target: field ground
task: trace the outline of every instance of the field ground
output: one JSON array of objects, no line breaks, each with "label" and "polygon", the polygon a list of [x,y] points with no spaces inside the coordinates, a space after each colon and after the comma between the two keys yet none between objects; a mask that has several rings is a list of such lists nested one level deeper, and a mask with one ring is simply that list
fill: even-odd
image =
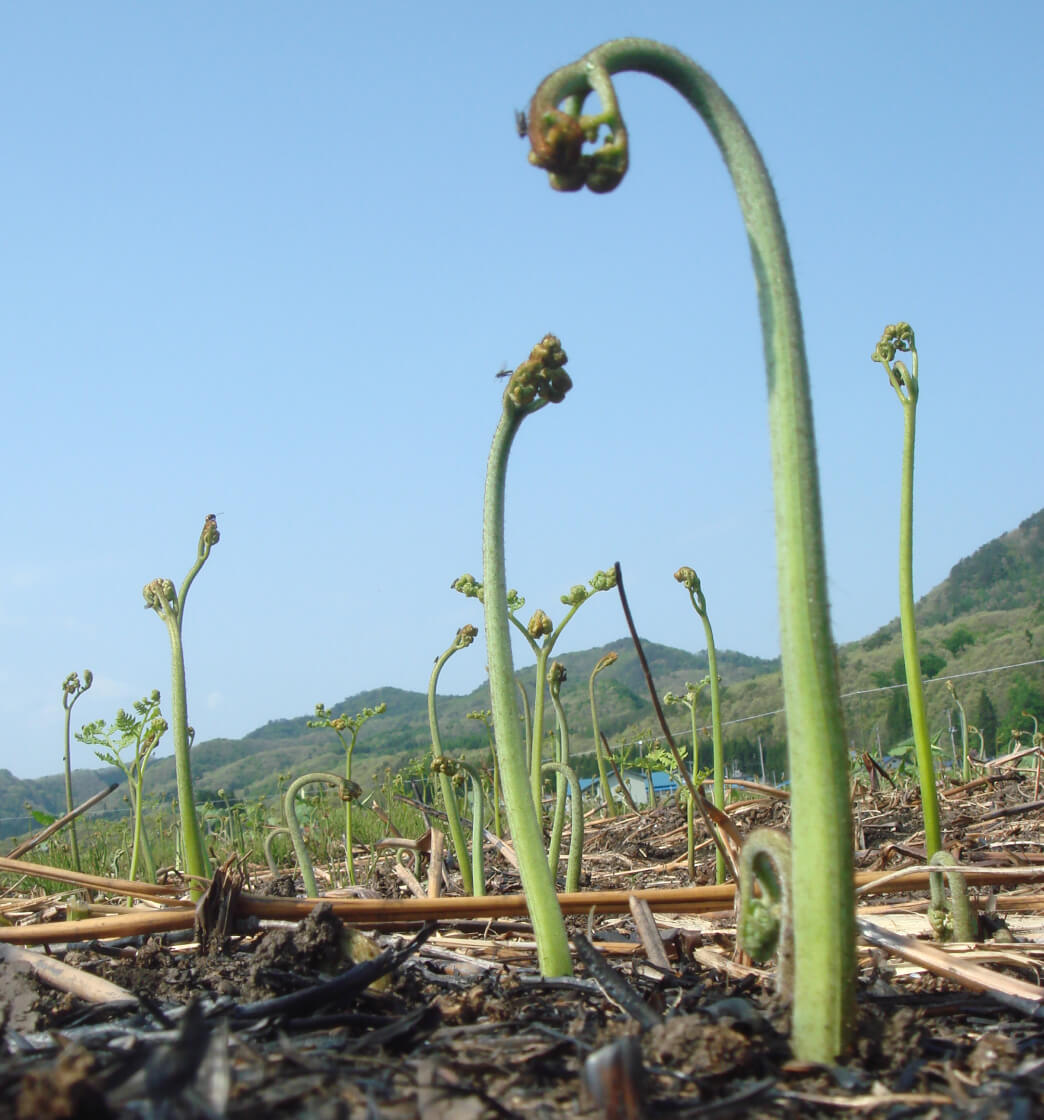
[{"label": "field ground", "polygon": [[[930,970],[890,950],[860,942],[857,1046],[845,1065],[813,1068],[792,1059],[772,972],[736,954],[733,907],[720,901],[698,913],[656,909],[656,945],[641,937],[632,912],[570,915],[571,934],[588,933],[600,956],[568,980],[541,982],[525,916],[442,920],[377,985],[361,991],[347,970],[384,947],[407,945],[419,924],[348,938],[341,920],[324,904],[300,922],[239,920],[248,898],[294,893],[295,881],[246,868],[242,895],[232,867],[221,913],[203,922],[213,950],[203,954],[191,931],[53,946],[47,958],[126,989],[134,1000],[96,1003],[42,984],[18,962],[2,962],[6,1058],[0,1074],[0,1113],[22,1117],[180,1116],[367,1117],[479,1120],[489,1117],[719,1117],[838,1116],[1027,1117],[1044,1114],[1044,1029],[1035,1013],[1044,1003],[1036,982],[1044,957],[1044,833],[1040,790],[1034,773],[1011,772],[995,783],[945,791],[943,817],[946,845],[970,871],[981,910],[978,943],[944,949],[930,943],[923,878],[878,883],[859,897],[859,915],[928,949]],[[684,818],[676,808],[661,808],[591,824],[586,831],[583,892],[688,887]],[[857,868],[864,873],[922,863],[918,807],[913,791],[860,791],[855,798]],[[67,893],[4,899],[7,919],[26,928],[0,931],[7,942],[66,916]],[[373,907],[411,892],[391,853],[382,855],[363,894]],[[787,823],[787,801],[761,797],[729,810],[739,829]],[[511,863],[490,849],[486,875],[491,898],[519,890]],[[186,910],[153,903],[114,916],[150,915],[155,926],[185,925]],[[698,850],[697,883],[714,875],[711,848]],[[986,992],[968,987],[977,982],[974,964],[991,969]],[[457,878],[450,870],[441,886],[451,900]],[[297,994],[294,1005],[263,1002]],[[667,967],[650,962],[662,945]]]}]

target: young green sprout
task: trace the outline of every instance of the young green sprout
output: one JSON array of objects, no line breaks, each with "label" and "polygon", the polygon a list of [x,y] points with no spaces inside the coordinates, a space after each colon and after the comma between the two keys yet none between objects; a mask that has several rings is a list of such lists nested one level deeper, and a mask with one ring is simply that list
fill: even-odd
[{"label": "young green sprout", "polygon": [[[556,775],[555,806],[548,853],[548,861],[552,874],[557,878],[561,841],[564,825],[566,801],[566,790],[570,769],[569,733],[567,720],[560,696],[561,685],[565,682],[567,674],[564,664],[557,660],[552,662],[547,674],[547,680],[553,707],[555,711],[558,734],[558,748],[553,761],[558,765],[550,768]],[[575,811],[579,801],[575,796],[572,800],[575,820]],[[582,834],[583,816],[580,812],[580,826]],[[549,764],[543,763],[543,770],[547,770]]]},{"label": "young green sprout", "polygon": [[969,748],[969,726],[967,722],[965,710],[958,696],[952,681],[947,681],[946,686],[958,708],[961,740],[961,781],[967,783],[971,781],[971,766]]},{"label": "young green sprout", "polygon": [[440,782],[448,783],[449,795],[443,794],[447,807],[452,803],[454,815],[460,827],[456,798],[452,790],[452,781],[458,774],[468,777],[471,790],[472,840],[470,872],[466,874],[468,862],[466,846],[458,850],[458,860],[466,886],[466,892],[478,897],[485,896],[484,856],[483,847],[483,824],[484,806],[481,776],[473,765],[461,759],[453,759],[440,754],[432,758],[431,771],[439,776]]},{"label": "young green sprout", "polygon": [[[691,768],[694,780],[698,780],[699,771],[698,748],[698,728],[697,709],[700,695],[705,687],[710,683],[711,679],[708,675],[697,683],[686,682],[686,692],[682,697],[668,691],[664,696],[664,704],[669,705],[682,704],[689,710],[692,740]],[[692,798],[688,795],[686,816],[687,822],[687,861],[690,880],[695,879],[695,804]],[[719,862],[724,863],[719,851]]]},{"label": "young green sprout", "polygon": [[[713,632],[708,616],[705,597],[698,576],[691,567],[680,567],[673,577],[688,590],[693,607],[702,621],[706,639],[711,695],[713,758],[713,804],[721,811],[724,807],[724,762],[720,707],[720,678],[717,671],[716,649]],[[725,867],[724,858],[719,848],[716,861],[716,882],[723,883],[725,879]]]},{"label": "young green sprout", "polygon": [[[127,778],[133,821],[133,842],[129,878],[136,879],[139,857],[143,857],[149,881],[155,881],[156,871],[148,838],[143,825],[143,792],[146,766],[169,725],[160,713],[160,693],[155,689],[150,695],[133,703],[133,714],[119,708],[111,727],[100,720],[84,725],[76,735],[77,741],[103,749],[95,751],[99,759],[121,770]],[[133,746],[134,759],[124,760],[123,750]]]},{"label": "young green sprout", "polygon": [[[847,755],[827,597],[821,515],[811,407],[801,319],[789,249],[771,179],[758,150],[736,108],[706,72],[680,52],[653,41],[629,38],[606,43],[546,78],[533,97],[528,115],[531,163],[546,169],[555,189],[610,191],[622,180],[628,164],[628,140],[611,77],[615,72],[637,70],[661,78],[682,94],[704,120],[721,151],[736,189],[754,265],[766,360],[772,469],[775,500],[781,648],[791,776],[793,892],[802,902],[794,916],[794,996],[791,1045],[803,1060],[832,1062],[847,1049],[852,1036],[855,1001],[855,914]],[[593,91],[601,102],[597,113],[581,115],[586,97]],[[591,152],[583,150],[605,133],[605,141]]]},{"label": "young green sprout", "polygon": [[[432,770],[437,776],[447,818],[448,826],[461,874],[464,894],[474,894],[474,884],[456,798],[453,792],[452,777],[445,769],[433,766]],[[428,689],[428,716],[433,758],[435,762],[443,758],[443,753],[437,719],[436,702],[436,686],[443,667],[454,653],[471,645],[478,633],[475,626],[468,624],[458,629],[453,642],[436,660],[430,677]]]},{"label": "young green sprout", "polygon": [[[73,813],[73,796],[71,770],[70,737],[71,711],[77,699],[90,688],[93,682],[93,673],[89,670],[85,670],[82,685],[76,672],[69,674],[62,684],[62,701],[65,714],[64,725],[64,760],[66,807],[67,813]],[[75,821],[70,819],[69,826],[70,842],[74,868],[77,872],[81,871],[80,859]]]},{"label": "young green sprout", "polygon": [[502,835],[501,814],[501,793],[499,767],[495,747],[491,710],[485,709],[470,712],[466,714],[466,718],[481,721],[486,729],[492,763],[492,783],[493,828],[495,834],[499,839]]},{"label": "young green sprout", "polygon": [[488,462],[483,513],[483,599],[491,700],[496,744],[509,826],[536,940],[539,964],[544,977],[571,975],[572,963],[565,925],[544,851],[542,832],[527,773],[526,746],[522,739],[512,661],[504,537],[506,476],[510,448],[524,419],[549,404],[562,402],[572,383],[565,370],[566,356],[557,337],[546,335],[511,375],[503,392],[501,417],[494,435]]},{"label": "young green sprout", "polygon": [[[383,702],[374,707],[365,707],[353,716],[332,715],[321,702],[316,705],[314,719],[306,721],[308,727],[328,727],[337,735],[345,752],[345,782],[352,786],[352,759],[358,735],[362,727],[372,718],[387,711]],[[352,807],[356,797],[343,797],[345,812],[345,841],[346,863],[349,881],[352,886],[357,885],[353,854],[353,830]]]},{"label": "young green sprout", "polygon": [[[299,791],[309,784],[328,784],[337,786],[342,800],[346,807],[359,798],[362,791],[358,784],[329,772],[312,772],[301,776],[290,783],[284,796],[284,814],[302,876],[306,897],[318,898],[318,889],[311,859],[297,815],[297,796]],[[350,876],[354,873],[350,846],[346,853],[346,863]]]},{"label": "young green sprout", "polygon": [[[902,643],[925,830],[925,846],[929,859],[942,845],[938,798],[924,696],[914,608],[913,571],[913,493],[916,411],[919,393],[918,358],[913,329],[905,321],[887,325],[870,358],[884,367],[890,384],[903,409],[904,428],[900,506],[899,561],[899,584]],[[897,351],[911,354],[911,368],[896,358]]]},{"label": "young green sprout", "polygon": [[170,642],[172,670],[171,719],[182,841],[185,853],[185,870],[194,880],[191,893],[195,899],[202,891],[199,880],[210,875],[210,868],[196,812],[192,785],[185,666],[182,635],[185,605],[189,589],[220,537],[215,515],[209,514],[205,519],[197,547],[197,557],[177,592],[169,579],[156,579],[145,585],[143,592],[146,609],[152,609],[166,625]]},{"label": "young green sprout", "polygon": [[[590,591],[582,585],[575,585],[560,599],[569,609],[557,627],[542,609],[537,609],[527,624],[518,618],[517,612],[525,605],[525,599],[514,590],[508,591],[507,600],[509,620],[531,648],[535,658],[536,689],[531,720],[531,733],[529,755],[531,791],[538,815],[541,811],[542,795],[542,752],[544,731],[545,691],[549,658],[564,629],[582,604],[598,592],[608,590],[616,585],[613,571],[597,571],[590,581]],[[452,587],[466,596],[483,600],[482,587],[472,576],[465,574],[453,583]]]}]

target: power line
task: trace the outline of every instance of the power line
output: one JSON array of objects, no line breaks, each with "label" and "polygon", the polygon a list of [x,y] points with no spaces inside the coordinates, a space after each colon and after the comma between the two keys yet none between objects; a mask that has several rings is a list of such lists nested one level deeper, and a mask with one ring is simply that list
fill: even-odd
[{"label": "power line", "polygon": [[[926,686],[941,683],[945,681],[984,675],[1002,671],[1044,664],[1044,659],[1035,659],[1024,662],[992,667],[936,677],[922,681]],[[844,700],[854,697],[886,692],[907,688],[907,684],[893,684],[866,689],[855,690],[841,694],[840,698]],[[738,725],[742,723],[783,714],[786,710],[781,707],[776,709],[723,721],[722,727]],[[692,732],[684,729],[674,734],[675,738],[684,738]],[[664,736],[655,736],[650,741],[654,743],[663,741]],[[705,725],[699,729],[703,733],[709,730],[709,725]]]}]

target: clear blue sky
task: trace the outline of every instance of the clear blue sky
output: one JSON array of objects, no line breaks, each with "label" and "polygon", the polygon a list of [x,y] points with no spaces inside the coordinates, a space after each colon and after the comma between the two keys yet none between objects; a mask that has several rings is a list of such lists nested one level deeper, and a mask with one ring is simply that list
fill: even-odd
[{"label": "clear blue sky", "polygon": [[[751,264],[734,194],[706,128],[673,91],[641,75],[617,81],[632,140],[632,172],[613,196],[557,195],[528,163],[512,117],[548,72],[607,38],[632,33],[666,40],[700,60],[741,108],[773,174],[792,244],[812,370],[835,636],[855,640],[895,616],[901,409],[870,353],[885,323],[909,319],[921,353],[915,556],[917,594],[939,582],[959,558],[1044,505],[1039,322],[1042,308],[1042,9],[1039,5],[691,3],[520,4],[2,3],[0,14],[0,143],[5,165],[0,224],[0,461],[5,545],[0,561],[0,764],[24,778],[60,770],[63,678],[89,666],[97,682],[74,710],[75,727],[170,683],[167,632],[140,597],[146,580],[185,576],[205,514],[218,513],[222,538],[188,598],[185,627],[190,713],[200,739],[236,735],[377,685],[425,689],[433,659],[480,610],[448,587],[462,571],[480,572],[480,510],[488,445],[500,411],[499,367],[517,364],[546,330],[561,335],[575,387],[564,403],[526,421],[510,465],[508,581],[557,620],[563,591],[620,560],[643,635],[663,643],[702,649],[702,629],[672,571],[686,563],[701,573],[719,645],[769,657],[778,651],[765,388]],[[582,608],[561,648],[590,648],[625,632],[616,599],[606,594]],[[467,692],[485,677],[480,643],[448,664],[445,690]],[[76,744],[76,765],[97,764]]]}]

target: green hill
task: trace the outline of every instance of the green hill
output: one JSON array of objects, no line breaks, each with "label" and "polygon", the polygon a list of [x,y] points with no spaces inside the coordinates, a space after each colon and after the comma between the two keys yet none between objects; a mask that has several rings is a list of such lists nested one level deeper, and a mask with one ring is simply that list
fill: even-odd
[{"label": "green hill", "polygon": [[[919,633],[930,726],[949,744],[948,727],[957,723],[953,700],[942,680],[952,676],[969,721],[986,730],[988,750],[1007,743],[1011,729],[1032,727],[1021,713],[1029,710],[1044,722],[1044,666],[1029,663],[1044,659],[1044,514],[1042,510],[956,564],[947,578],[918,602]],[[307,727],[308,715],[271,721],[239,740],[209,740],[193,747],[193,776],[201,801],[221,790],[246,799],[276,792],[277,776],[313,769],[342,770],[342,746],[331,730]],[[849,742],[858,751],[890,747],[909,734],[905,690],[896,686],[901,650],[898,618],[863,639],[837,648]],[[611,649],[619,652],[618,662],[595,678],[600,727],[614,745],[658,733],[636,655],[628,638],[598,648],[558,654],[569,674],[562,692],[574,753],[588,752],[593,748],[587,683],[594,664]],[[786,766],[779,663],[724,650],[719,651],[727,759],[747,773],[758,774],[762,754],[768,776],[782,779]],[[350,695],[329,710],[349,714],[385,702],[388,712],[368,722],[359,735],[352,769],[365,786],[379,769],[397,770],[427,751],[430,744],[424,693],[384,687]],[[65,805],[62,776],[22,781],[5,770],[0,788],[0,813],[9,836],[30,828],[24,805],[57,813]],[[490,707],[485,683],[466,696],[439,696],[439,721],[444,750],[449,754],[489,749],[485,726],[466,714]],[[692,652],[648,642],[644,647],[659,692],[683,692],[687,681],[699,681],[707,672],[706,651]],[[81,801],[122,775],[106,767],[74,772],[74,796]],[[174,797],[174,759],[169,756],[150,763],[149,788],[154,796]],[[687,732],[690,723],[684,710],[669,709],[672,727]],[[517,670],[533,698],[533,665]],[[114,808],[123,791],[113,794],[103,807]],[[546,729],[554,724],[549,705]]]}]

